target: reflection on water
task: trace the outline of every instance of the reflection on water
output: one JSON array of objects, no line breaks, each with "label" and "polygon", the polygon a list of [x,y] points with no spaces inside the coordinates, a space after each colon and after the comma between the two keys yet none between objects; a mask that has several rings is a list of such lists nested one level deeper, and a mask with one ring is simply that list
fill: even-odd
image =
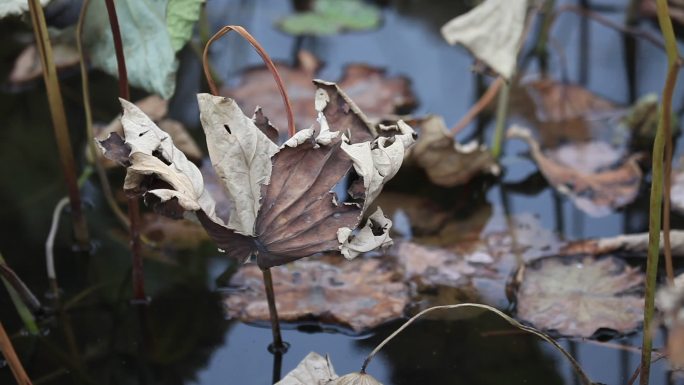
[{"label": "reflection on water", "polygon": [[[66,299],[82,293],[84,298],[50,321],[48,336],[17,338],[17,347],[37,384],[268,384],[271,379],[273,357],[265,350],[271,338],[270,330],[224,320],[218,295],[205,288],[227,265],[211,247],[148,259],[146,266],[147,289],[154,301],[144,310],[132,307],[121,299],[129,297],[129,262],[125,243],[111,236],[114,223],[102,202],[98,187],[89,183],[84,189],[93,206],[88,215],[99,245],[92,255],[74,254],[69,250],[67,225],[62,227],[56,249],[58,272]],[[503,322],[486,315],[452,321],[429,320],[418,322],[393,342],[371,363],[370,373],[385,384],[574,384],[572,371],[560,355],[542,341],[514,332]],[[465,113],[473,101],[475,78],[469,71],[473,61],[463,49],[450,47],[438,36],[439,25],[464,8],[462,2],[401,0],[384,11],[384,23],[379,31],[305,40],[301,43],[327,63],[319,77],[336,80],[347,62],[363,62],[387,68],[389,74],[404,74],[411,78],[420,103],[418,114],[437,113],[452,124]],[[43,260],[43,245],[54,203],[64,194],[43,89],[39,86],[22,94],[0,94],[0,172],[5,182],[0,190],[0,251],[37,294],[47,291]],[[646,230],[647,223],[646,190],[637,202],[620,212],[598,219],[587,217],[547,188],[528,193],[496,185],[487,190],[448,192],[450,201],[481,202],[494,208],[490,220],[500,221],[506,213],[530,213],[538,215],[545,228],[557,230],[566,240]],[[291,60],[296,40],[275,30],[272,23],[289,10],[289,2],[273,0],[255,1],[209,1],[207,7],[212,26],[234,23],[245,25],[276,59]],[[293,346],[283,359],[283,373],[290,371],[310,350],[330,354],[338,374],[358,370],[365,354],[401,323],[397,321],[378,330],[374,336],[356,338],[341,334],[284,330],[284,338]],[[599,25],[590,24],[589,69],[586,87],[622,104],[629,101],[620,35]],[[563,343],[574,352],[593,380],[609,384],[623,384],[638,364],[637,353],[588,343]],[[570,80],[579,80],[579,26],[574,15],[565,15],[558,21],[554,35],[565,51],[565,62],[552,55],[550,71],[556,75],[564,65]],[[184,52],[183,75],[179,82],[180,95],[173,101],[172,116],[197,126],[195,99],[200,68],[193,53]],[[246,44],[232,37],[214,44],[216,71],[230,79],[243,67],[260,63],[259,58]],[[665,55],[649,44],[639,44],[637,94],[661,91]],[[100,74],[91,76],[97,119],[107,121],[117,113],[115,81]],[[63,86],[76,149],[81,148],[83,124],[78,78],[68,77]],[[535,169],[532,163],[515,155],[527,149],[516,141],[506,144],[504,162],[510,167],[502,182],[510,186],[531,176]],[[0,295],[2,320],[8,330],[20,330],[19,321],[6,295]],[[654,366],[651,384],[666,384],[666,363],[661,361]],[[5,42],[0,55],[6,59],[15,55],[18,48]],[[0,384],[13,383],[8,368],[0,368]],[[637,335],[612,342],[638,346],[641,338]],[[620,22],[623,14],[608,14],[610,18]],[[91,292],[82,291],[95,283],[101,285]],[[682,96],[680,88],[674,105],[681,105]],[[674,217],[674,226],[684,224],[681,217]],[[0,68],[7,74],[7,59]],[[467,129],[460,138],[474,134]],[[3,33],[11,28],[2,24]]]}]

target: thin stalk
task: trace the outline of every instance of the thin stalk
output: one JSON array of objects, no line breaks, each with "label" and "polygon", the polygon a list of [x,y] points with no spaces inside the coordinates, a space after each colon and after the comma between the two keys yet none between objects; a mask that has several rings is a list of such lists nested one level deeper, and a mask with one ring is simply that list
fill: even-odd
[{"label": "thin stalk", "polygon": [[13,374],[15,379],[19,385],[31,385],[32,383],[18,357],[9,337],[6,332],[1,321],[0,323],[0,350],[4,356]]},{"label": "thin stalk", "polygon": [[[135,301],[145,302],[144,278],[143,263],[141,254],[140,227],[140,215],[138,198],[129,196],[127,200],[128,206],[128,217],[130,225],[130,242],[132,257],[132,273],[134,297]],[[117,63],[118,74],[119,96],[126,100],[130,100],[130,94],[123,45],[115,6],[113,0],[104,0],[106,5],[108,15],[113,38]]]},{"label": "thin stalk", "polygon": [[274,292],[271,270],[269,269],[262,269],[263,278],[268,304],[273,338],[273,342],[269,349],[271,351],[275,354],[285,352],[288,347],[283,341],[282,339]]},{"label": "thin stalk", "polygon": [[576,372],[583,385],[592,385],[592,382],[582,370],[578,362],[557,342],[550,337],[538,330],[524,325],[497,309],[487,305],[470,303],[436,306],[424,310],[415,315],[374,348],[372,352],[367,356],[362,365],[360,373],[365,375],[367,367],[376,354],[388,343],[420,317],[430,312],[438,310],[452,310],[464,308],[470,308],[483,309],[491,312],[502,318],[513,326],[521,330],[535,335],[551,344],[566,357]]},{"label": "thin stalk", "polygon": [[293,112],[287,91],[283,81],[275,65],[270,57],[262,46],[243,26],[229,25],[223,27],[210,38],[205,46],[203,56],[203,68],[210,90],[213,95],[218,95],[218,89],[212,76],[208,58],[209,49],[212,43],[233,30],[250,43],[260,56],[273,76],[284,104],[288,121],[288,133],[290,137],[294,135],[296,131]]},{"label": "thin stalk", "polygon": [[35,36],[36,43],[39,51],[43,70],[43,77],[47,92],[49,107],[59,153],[61,165],[68,191],[73,221],[73,229],[75,238],[80,247],[89,248],[89,238],[87,225],[82,209],[82,204],[77,182],[77,175],[74,157],[71,145],[69,131],[56,68],[53,58],[52,48],[49,38],[47,27],[43,10],[38,0],[28,0],[31,19]]},{"label": "thin stalk", "polygon": [[[581,18],[580,23],[580,30],[578,63],[579,71],[579,83],[584,86],[586,86],[589,74],[589,68],[590,42],[591,44],[590,35],[590,26],[588,20],[585,18]],[[590,0],[579,0],[580,6],[588,10],[590,7]]]},{"label": "thin stalk", "polygon": [[50,289],[55,299],[59,298],[59,290],[56,271],[54,263],[54,243],[59,225],[59,220],[63,209],[68,203],[68,198],[62,198],[57,204],[53,212],[52,222],[45,245],[46,265]]},{"label": "thin stalk", "polygon": [[[665,40],[665,45],[668,58],[668,71],[662,97],[657,133],[654,141],[652,165],[652,180],[649,213],[649,243],[647,265],[644,316],[644,327],[642,346],[640,385],[647,385],[649,381],[652,341],[654,306],[654,299],[656,290],[658,266],[661,216],[664,174],[663,159],[667,141],[672,139],[667,136],[672,109],[672,97],[677,79],[679,59],[675,37],[669,13],[667,0],[657,0],[657,11],[660,28]],[[664,233],[664,239],[668,238],[670,233]],[[667,200],[670,195],[665,195]],[[670,244],[665,240],[665,245]]]},{"label": "thin stalk", "polygon": [[0,278],[8,292],[17,312],[28,332],[32,335],[38,335],[40,331],[35,320],[34,313],[42,310],[42,306],[38,300],[23,282],[6,264],[0,253]]},{"label": "thin stalk", "polygon": [[475,104],[471,107],[464,117],[461,118],[450,130],[452,135],[455,135],[465,128],[483,109],[487,107],[498,93],[501,88],[505,83],[505,79],[498,77],[488,88]]},{"label": "thin stalk", "polygon": [[498,97],[496,115],[496,123],[494,136],[491,150],[493,158],[498,159],[501,154],[505,126],[509,109],[509,102],[511,85],[507,83],[503,85]]},{"label": "thin stalk", "polygon": [[96,169],[105,200],[110,208],[117,218],[127,230],[131,226],[125,213],[121,209],[115,199],[100,156],[97,156],[99,152],[95,143],[90,93],[88,71],[85,60],[85,56],[82,43],[82,37],[85,18],[91,0],[84,0],[80,12],[76,30],[76,42],[79,55],[79,60],[81,75],[82,91],[85,117],[87,144],[90,155]]},{"label": "thin stalk", "polygon": [[[637,55],[638,43],[635,37],[631,34],[625,33],[623,37],[624,57],[628,87],[629,97],[629,104],[633,104],[638,96],[636,83],[637,61]],[[626,28],[631,29],[635,29],[638,25],[640,6],[642,2],[641,0],[630,0],[626,10],[625,21]]]}]

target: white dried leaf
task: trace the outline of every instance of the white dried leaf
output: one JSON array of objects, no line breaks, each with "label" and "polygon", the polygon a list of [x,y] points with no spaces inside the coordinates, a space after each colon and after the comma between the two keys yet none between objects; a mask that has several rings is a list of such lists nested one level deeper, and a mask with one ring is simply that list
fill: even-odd
[{"label": "white dried leaf", "polygon": [[330,382],[330,383],[326,385],[383,385],[381,383],[371,376],[365,373],[350,373]]},{"label": "white dried leaf", "polygon": [[407,148],[414,143],[414,130],[400,119],[397,124],[397,128],[401,133],[390,138],[386,137],[378,137],[372,142],[365,142],[350,144],[343,141],[342,148],[351,158],[356,172],[363,180],[365,191],[364,207],[368,207],[380,193],[384,184],[396,174],[401,166]]},{"label": "white dried leaf", "polygon": [[304,129],[297,132],[283,144],[283,147],[287,146],[288,147],[296,147],[308,140],[312,137],[314,133],[314,129],[308,128],[310,129]]},{"label": "white dried leaf", "polygon": [[464,45],[475,57],[484,62],[493,70],[508,80],[515,71],[519,44],[524,28],[525,16],[527,8],[527,0],[486,0],[470,11],[453,19],[443,26],[441,30],[443,36],[449,44],[453,45],[458,43]]},{"label": "white dried leaf", "polygon": [[200,112],[200,119],[206,135],[208,148],[213,167],[222,181],[227,193],[234,203],[227,226],[239,233],[254,236],[254,226],[261,202],[261,186],[269,182],[272,168],[271,157],[278,151],[278,147],[256,127],[252,119],[244,115],[240,108],[233,99],[207,94],[197,94]]},{"label": "white dried leaf", "polygon": [[129,158],[131,165],[127,170],[126,178],[123,189],[130,190],[138,188],[145,175],[155,175],[172,186],[174,190],[166,189],[156,189],[147,192],[157,196],[164,202],[173,198],[177,198],[181,206],[188,211],[195,211],[201,209],[217,223],[223,225],[222,221],[215,216],[215,202],[204,188],[204,182],[200,171],[193,163],[188,160],[183,152],[174,146],[172,139],[169,134],[160,129],[138,106],[120,98],[123,110],[123,114],[121,118],[126,142],[131,149]]},{"label": "white dried leaf", "polygon": [[325,116],[322,112],[319,112],[317,120],[320,126],[320,130],[316,138],[316,143],[319,145],[329,145],[333,140],[339,136],[340,132],[338,131],[331,132],[327,120]]},{"label": "white dried leaf", "polygon": [[358,231],[355,235],[352,230],[346,227],[340,228],[337,233],[341,252],[347,259],[352,259],[362,253],[376,249],[391,246],[393,242],[389,235],[389,231],[392,225],[392,221],[384,216],[382,211],[379,206],[376,210],[368,219],[365,226]]},{"label": "white dried leaf", "polygon": [[328,357],[324,357],[314,352],[310,352],[297,366],[296,368],[289,373],[281,380],[274,385],[327,385],[330,381],[338,378]]}]

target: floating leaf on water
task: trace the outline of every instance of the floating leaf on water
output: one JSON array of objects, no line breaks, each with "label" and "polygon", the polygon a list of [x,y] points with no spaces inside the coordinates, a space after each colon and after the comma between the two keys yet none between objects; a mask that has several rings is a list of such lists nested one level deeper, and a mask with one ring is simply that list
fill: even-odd
[{"label": "floating leaf on water", "polygon": [[560,82],[550,79],[541,79],[524,84],[526,89],[535,104],[537,118],[542,122],[558,122],[569,121],[578,118],[588,118],[594,115],[615,110],[616,106],[611,102],[594,94],[588,90],[580,86],[572,84]]},{"label": "floating leaf on water", "polygon": [[274,385],[327,385],[330,381],[338,378],[328,356],[324,357],[314,352],[310,352],[298,365],[281,380]]},{"label": "floating leaf on water", "polygon": [[[408,113],[416,106],[416,99],[411,89],[410,80],[401,76],[387,76],[384,70],[363,64],[349,64],[345,68],[341,79],[337,82],[339,86],[371,120],[378,121],[394,115]],[[287,118],[278,92],[273,83],[270,71],[264,65],[248,69],[244,72],[237,87],[221,89],[222,95],[233,98],[247,111],[254,111],[259,105],[268,113],[268,117],[276,128],[283,129],[287,126]],[[301,51],[299,55],[298,66],[294,67],[283,63],[275,63],[289,93],[297,127],[309,127],[316,122],[317,113],[313,107],[316,87],[312,82],[321,66],[319,60],[308,51]]]},{"label": "floating leaf on water", "polygon": [[527,0],[486,0],[468,12],[455,18],[443,26],[441,30],[443,36],[449,44],[462,44],[477,58],[485,63],[493,70],[508,80],[515,72],[519,42],[523,32],[527,7]]},{"label": "floating leaf on water", "polygon": [[[12,15],[20,15],[25,12],[29,11],[29,5],[27,1],[23,0],[3,0],[0,4],[0,18]],[[40,5],[44,6],[48,4],[50,0],[40,0]]]},{"label": "floating leaf on water", "polygon": [[637,162],[642,156],[638,154],[630,156],[621,163],[611,168],[597,169],[590,173],[578,170],[551,158],[542,151],[540,145],[533,137],[529,129],[518,126],[514,126],[508,129],[508,137],[521,139],[526,141],[530,147],[532,155],[540,170],[547,180],[556,190],[570,198],[576,206],[589,215],[599,217],[608,215],[615,209],[631,203],[637,197],[642,177],[642,172]]},{"label": "floating leaf on water", "polygon": [[517,292],[516,303],[517,318],[532,324],[537,328],[556,332],[567,336],[590,337],[601,329],[610,329],[622,333],[632,332],[643,322],[643,292],[644,274],[615,257],[604,257],[599,259],[589,256],[571,258],[567,257],[553,257],[541,259],[524,266],[516,275]]},{"label": "floating leaf on water", "polygon": [[[400,276],[396,272],[396,265],[390,260],[384,259],[358,258],[351,261],[345,261],[333,256],[301,259],[286,266],[272,267],[275,294],[280,319],[287,322],[304,321],[314,319],[324,323],[341,325],[357,332],[361,332],[402,316],[405,308],[409,301],[408,290]],[[229,284],[236,289],[226,296],[225,303],[229,316],[246,322],[263,321],[269,320],[269,313],[260,269],[254,265],[244,265],[232,278]]]},{"label": "floating leaf on water", "polygon": [[279,21],[277,25],[282,31],[294,35],[307,35],[322,36],[333,35],[341,32],[366,30],[376,28],[381,20],[381,13],[376,7],[359,0],[315,0],[312,10],[294,14],[286,17]]},{"label": "floating leaf on water", "polygon": [[438,116],[432,116],[423,120],[419,137],[416,143],[407,154],[408,161],[414,162],[425,171],[432,183],[444,187],[452,187],[466,183],[479,174],[500,175],[500,168],[491,154],[485,147],[474,142],[464,145],[459,144],[448,131],[443,118]]},{"label": "floating leaf on water", "polygon": [[410,242],[401,242],[394,250],[398,263],[404,272],[404,276],[407,281],[416,283],[421,287],[449,286],[453,287],[464,286],[468,281],[470,276],[476,272],[476,268],[467,261],[463,255],[459,255],[444,249],[424,246]]},{"label": "floating leaf on water", "polygon": [[168,0],[166,12],[166,23],[172,46],[174,51],[178,51],[189,41],[192,36],[193,29],[195,24],[199,18],[202,6],[205,0]]},{"label": "floating leaf on water", "polygon": [[[117,11],[123,42],[129,81],[132,86],[139,87],[168,99],[173,95],[175,89],[176,73],[178,64],[166,24],[166,2],[149,0],[118,0]],[[118,76],[116,57],[112,35],[104,1],[94,1],[90,4],[84,24],[84,41],[92,64],[113,76]]]}]

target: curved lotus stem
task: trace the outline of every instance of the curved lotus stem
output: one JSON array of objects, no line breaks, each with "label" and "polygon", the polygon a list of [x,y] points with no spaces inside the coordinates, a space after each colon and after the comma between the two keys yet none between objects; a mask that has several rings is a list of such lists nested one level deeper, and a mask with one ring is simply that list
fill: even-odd
[{"label": "curved lotus stem", "polygon": [[282,79],[275,65],[265,50],[255,38],[242,26],[229,25],[223,27],[208,40],[203,51],[203,68],[210,90],[213,95],[218,95],[218,89],[212,77],[208,62],[208,53],[210,45],[217,40],[231,31],[235,31],[237,33],[251,44],[260,56],[273,76],[284,103],[288,121],[288,133],[290,137],[294,135],[296,131],[294,121],[294,117],[290,101]]}]

